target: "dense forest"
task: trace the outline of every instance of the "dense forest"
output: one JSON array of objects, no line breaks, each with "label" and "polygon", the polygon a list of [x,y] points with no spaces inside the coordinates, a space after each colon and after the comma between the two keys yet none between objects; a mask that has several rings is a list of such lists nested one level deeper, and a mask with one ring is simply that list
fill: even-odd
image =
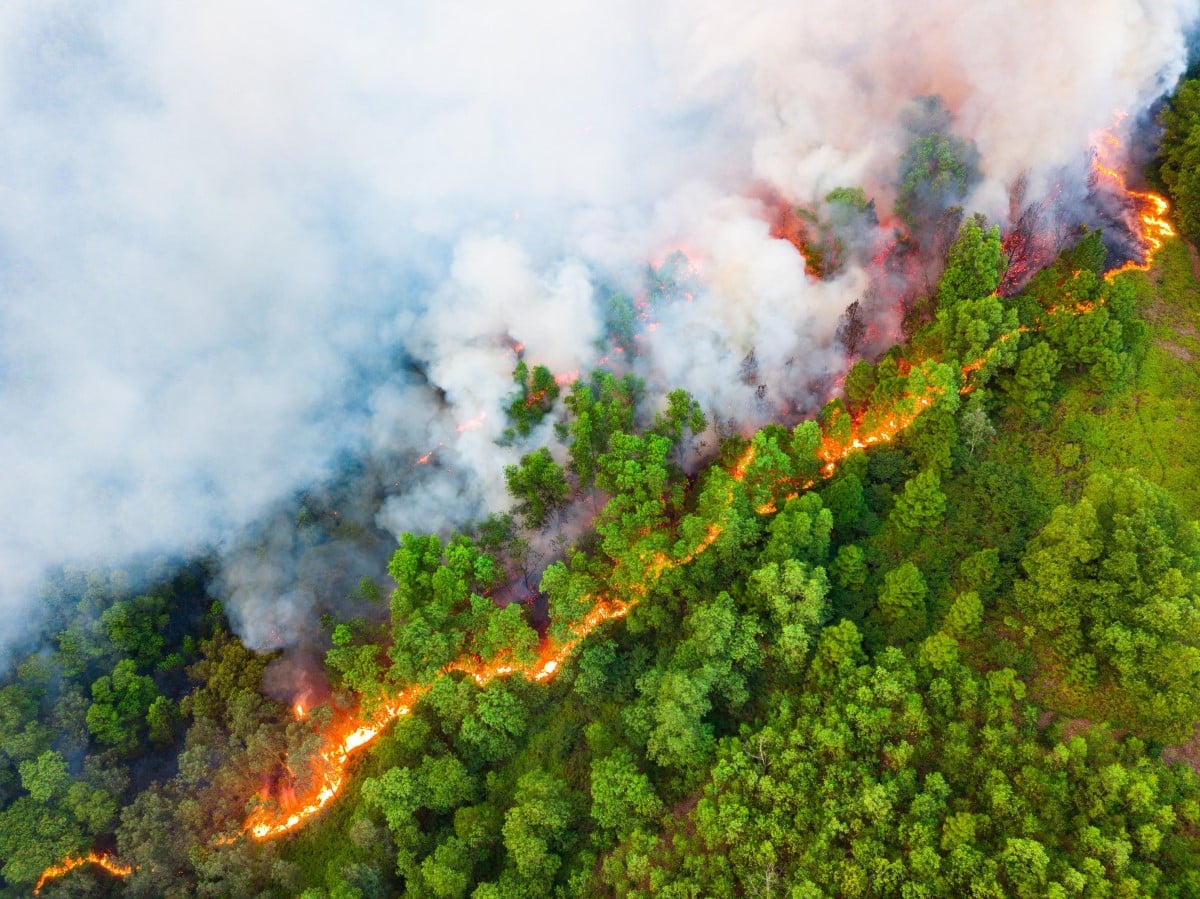
[{"label": "dense forest", "polygon": [[[245,649],[209,592],[208,562],[164,566],[149,589],[131,589],[120,572],[64,572],[47,586],[40,630],[0,685],[0,875],[5,895],[28,895],[48,868],[93,853],[98,860],[40,883],[40,896],[542,897],[547,896],[1200,896],[1200,486],[1200,283],[1194,242],[1200,226],[1200,81],[1186,81],[1163,116],[1165,132],[1154,176],[1173,198],[1182,238],[1163,238],[1147,271],[1112,271],[1101,232],[1080,230],[1056,258],[1012,289],[1009,267],[1022,261],[999,227],[952,205],[967,192],[971,148],[933,129],[915,139],[901,163],[896,213],[923,252],[943,241],[941,276],[904,310],[905,342],[851,367],[838,393],[814,418],[696,446],[712,423],[685,389],[654,399],[634,375],[602,369],[563,385],[534,358],[517,364],[506,440],[523,441],[552,419],[566,457],[536,446],[504,473],[515,507],[450,537],[406,533],[383,574],[367,570],[344,615],[324,618],[326,689],[298,710],[263,686],[271,658]],[[334,760],[346,769],[327,805],[275,839],[253,839],[247,821],[281,821],[330,781],[329,732],[362,720],[387,722],[363,751]],[[637,309],[614,295],[607,320],[612,343],[636,352]],[[842,248],[834,236],[805,246],[816,273],[836,267]],[[848,217],[876,214],[861,191],[840,190],[828,204]],[[296,528],[316,539],[340,524],[307,511]],[[842,340],[854,355],[864,327],[853,310],[844,317]],[[564,527],[574,504],[596,512],[582,534]],[[512,583],[529,585],[532,603],[496,601]],[[710,461],[697,472],[685,466],[698,452]]]}]

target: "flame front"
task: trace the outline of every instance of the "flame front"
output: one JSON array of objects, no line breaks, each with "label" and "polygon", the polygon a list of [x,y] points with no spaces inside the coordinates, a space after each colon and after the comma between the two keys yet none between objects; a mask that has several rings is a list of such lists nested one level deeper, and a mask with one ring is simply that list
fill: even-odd
[{"label": "flame front", "polygon": [[[431,686],[418,683],[373,712],[361,710],[334,724],[325,736],[326,746],[318,754],[315,788],[307,798],[290,808],[260,807],[249,816],[242,829],[256,840],[268,840],[293,832],[329,805],[344,786],[351,755],[374,741],[392,722],[408,714]],[[701,540],[688,554],[673,558],[658,550],[641,559],[645,576],[627,601],[600,596],[595,598],[593,607],[573,629],[572,637],[560,643],[545,640],[535,661],[522,665],[505,656],[487,663],[474,657],[461,659],[447,666],[443,673],[464,672],[482,686],[496,678],[518,675],[535,682],[549,681],[591,631],[608,621],[623,618],[666,570],[689,563],[706,550],[723,534],[722,523],[710,524]],[[858,451],[893,440],[934,403],[939,389],[930,385],[924,395],[913,397],[911,411],[897,411],[864,432],[861,416],[852,422],[850,437],[842,442],[825,435],[818,451],[823,476],[833,475],[839,462]],[[1144,263],[1130,262],[1105,274],[1108,280],[1125,271],[1148,269],[1154,254],[1175,231],[1165,219],[1169,204],[1157,194],[1130,191],[1119,172],[1096,163],[1097,174],[1114,180],[1127,196],[1139,203],[1144,230],[1138,235],[1144,249]],[[108,857],[93,853],[85,858],[70,858],[44,872],[36,887],[85,863],[95,863],[116,876],[127,876],[133,869],[110,862]],[[1023,326],[999,337],[985,355],[962,366],[963,393],[971,392],[970,376],[981,369],[1000,345],[1028,328]],[[730,471],[734,482],[742,482],[756,455],[751,445],[735,463]],[[791,498],[815,484],[815,479],[802,483],[794,480]],[[482,426],[483,414],[459,426],[461,432]],[[293,708],[298,719],[304,719],[309,712],[301,702]],[[770,502],[756,509],[761,515],[776,512],[775,504]],[[1064,310],[1077,314],[1091,311],[1090,303]],[[417,460],[421,464],[427,463],[433,451]],[[733,488],[727,497],[727,505],[733,505]]]},{"label": "flame front", "polygon": [[1106,147],[1120,149],[1120,143],[1111,132],[1105,132],[1100,141],[1096,141],[1092,167],[1096,177],[1112,183],[1134,206],[1138,224],[1135,230],[1135,235],[1140,246],[1143,258],[1142,263],[1131,259],[1123,265],[1107,272],[1104,277],[1110,281],[1118,275],[1130,271],[1148,271],[1155,255],[1162,247],[1168,238],[1175,236],[1176,232],[1166,217],[1170,208],[1168,201],[1158,193],[1136,191],[1129,188],[1125,176],[1117,168],[1105,164]]},{"label": "flame front", "polygon": [[[330,728],[326,736],[327,746],[318,753],[317,785],[315,791],[296,807],[278,810],[263,806],[251,814],[242,829],[256,840],[269,840],[294,831],[330,804],[344,786],[351,755],[369,744],[395,720],[406,715],[429,689],[430,685],[413,685],[372,715],[360,711]],[[467,674],[481,686],[496,678],[518,675],[535,682],[543,682],[552,678],[583,640],[604,622],[624,618],[637,600],[624,601],[601,596],[595,599],[593,607],[574,628],[572,637],[560,643],[545,640],[537,659],[529,664],[519,665],[504,657],[487,663],[477,658],[464,658],[448,665],[444,673],[459,672]],[[714,543],[724,529],[713,523],[697,546],[683,557],[674,560],[658,552],[643,560],[648,579],[655,579],[670,568],[688,563]],[[750,448],[734,467],[733,479],[741,480],[754,454]],[[638,592],[645,594],[649,589],[643,584]],[[732,490],[727,501],[732,504]]]},{"label": "flame front", "polygon": [[92,864],[96,865],[114,876],[122,878],[132,873],[133,867],[114,862],[109,855],[92,852],[85,856],[75,857],[69,856],[60,863],[46,869],[41,875],[33,891],[36,896],[47,882],[60,877],[77,868],[87,864]]}]

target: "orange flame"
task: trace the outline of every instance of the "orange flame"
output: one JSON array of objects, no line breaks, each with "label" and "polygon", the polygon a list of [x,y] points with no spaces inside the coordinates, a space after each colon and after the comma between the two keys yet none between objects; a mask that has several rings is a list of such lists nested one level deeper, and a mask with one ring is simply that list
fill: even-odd
[{"label": "orange flame", "polygon": [[[1154,257],[1169,237],[1175,236],[1175,230],[1166,217],[1170,208],[1167,200],[1157,193],[1136,191],[1129,188],[1125,176],[1117,169],[1104,163],[1103,158],[1108,151],[1096,144],[1092,167],[1096,176],[1112,182],[1133,204],[1140,226],[1135,236],[1140,246],[1143,259],[1141,263],[1131,260],[1105,274],[1105,280],[1112,281],[1116,276],[1129,271],[1147,271],[1151,267]],[[1118,150],[1121,146],[1120,142],[1110,130],[1101,134],[1101,140],[1105,146]]]},{"label": "orange flame", "polygon": [[33,891],[36,896],[47,882],[60,877],[77,868],[87,864],[94,864],[116,877],[124,878],[132,873],[133,867],[114,862],[109,855],[90,852],[87,856],[75,857],[69,856],[57,865],[49,867],[42,873]]},{"label": "orange flame", "polygon": [[[252,813],[244,824],[243,830],[256,840],[268,840],[294,831],[329,805],[344,785],[351,755],[374,740],[383,730],[398,718],[409,714],[416,703],[430,689],[429,685],[418,684],[410,687],[373,714],[360,712],[335,725],[326,736],[327,746],[319,752],[316,789],[296,807],[279,809],[263,806]],[[636,601],[597,597],[592,608],[574,628],[570,638],[558,644],[545,640],[536,661],[520,666],[507,657],[485,662],[477,658],[464,658],[451,663],[443,671],[466,673],[482,686],[495,678],[519,675],[535,682],[544,682],[553,677],[582,641],[601,624],[625,617]],[[646,581],[655,580],[668,569],[688,563],[714,543],[724,529],[718,524],[711,524],[698,545],[682,558],[672,559],[661,553],[655,553],[645,560]],[[734,468],[734,479],[740,481],[754,455],[750,447]],[[648,589],[644,581],[637,592],[644,594]],[[733,503],[731,490],[727,502]]]},{"label": "orange flame", "polygon": [[482,427],[487,415],[485,410],[473,418],[456,426],[456,432],[463,433],[475,430]]},{"label": "orange flame", "polygon": [[[251,815],[244,830],[257,840],[266,840],[291,832],[327,806],[343,786],[350,754],[372,742],[395,719],[408,714],[430,686],[417,684],[365,720],[352,716],[331,732],[329,749],[322,751],[323,771],[316,793],[297,809],[274,814],[264,806]],[[626,601],[597,597],[593,607],[574,629],[571,638],[557,645],[545,640],[535,662],[519,666],[509,657],[486,662],[477,658],[461,659],[448,665],[444,672],[462,672],[472,677],[481,686],[496,678],[517,674],[538,683],[551,679],[579,645],[595,628],[608,621],[625,617],[636,602],[636,597]],[[924,395],[914,397],[911,412],[893,411],[890,417],[866,431],[861,430],[862,417],[853,421],[850,436],[842,442],[825,435],[818,451],[823,477],[834,474],[837,464],[855,452],[890,441],[913,424],[922,413],[931,407],[941,389],[929,384]],[[1130,191],[1119,172],[1096,163],[1096,172],[1115,181],[1127,195],[1155,210],[1153,215],[1143,212],[1142,220],[1146,227],[1141,236],[1146,260],[1142,266],[1132,262],[1105,275],[1109,279],[1124,271],[1148,269],[1153,254],[1174,231],[1163,218],[1169,207],[1164,199],[1155,194]],[[688,554],[674,559],[659,550],[642,559],[645,576],[634,592],[646,596],[651,586],[666,570],[689,563],[713,544],[724,530],[720,523],[712,523],[698,545]],[[1001,345],[1029,328],[1023,326],[1001,335],[983,356],[962,366],[964,383],[959,392],[971,392],[970,376],[981,369]],[[733,465],[731,476],[736,483],[743,480],[756,454],[751,445]],[[1075,306],[1050,309],[1050,313],[1066,311],[1077,315],[1090,312],[1095,304],[1082,303]],[[483,414],[458,428],[461,432],[482,425]],[[795,483],[797,490],[785,497],[790,500],[816,482]],[[760,515],[776,512],[774,501],[759,506]],[[901,358],[900,369],[906,373],[912,365]],[[726,504],[733,504],[732,488]]]}]

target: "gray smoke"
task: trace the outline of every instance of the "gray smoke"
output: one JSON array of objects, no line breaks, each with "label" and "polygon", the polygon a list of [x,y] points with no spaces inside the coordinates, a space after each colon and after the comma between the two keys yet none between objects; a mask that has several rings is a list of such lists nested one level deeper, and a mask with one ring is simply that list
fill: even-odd
[{"label": "gray smoke", "polygon": [[[346,455],[408,459],[377,519],[392,529],[440,530],[506,504],[501,473],[526,447],[497,447],[517,341],[531,362],[584,373],[603,355],[598,299],[612,287],[638,293],[647,263],[682,249],[697,280],[693,297],[664,305],[635,365],[653,387],[686,386],[717,416],[751,425],[798,401],[845,365],[833,336],[838,314],[867,288],[861,259],[828,283],[811,280],[792,246],[773,237],[751,186],[766,181],[793,202],[814,206],[837,185],[861,185],[889,209],[904,106],[914,96],[940,93],[981,152],[983,180],[969,206],[1002,215],[1012,180],[1027,170],[1033,195],[1066,172],[1083,182],[1088,142],[1120,116],[1132,124],[1182,73],[1196,2],[885,3],[851,0],[792,3],[559,3],[203,2],[11,0],[0,9],[0,553],[0,608],[15,622],[47,565],[114,563],[136,554],[227,547],[226,590],[249,641],[264,648],[301,640],[311,597],[294,585],[290,567],[241,551],[244,528],[299,488],[332,476]],[[756,404],[742,371],[751,355],[768,401]],[[265,543],[290,559],[299,551],[270,525]],[[435,465],[410,465],[436,447]]]}]

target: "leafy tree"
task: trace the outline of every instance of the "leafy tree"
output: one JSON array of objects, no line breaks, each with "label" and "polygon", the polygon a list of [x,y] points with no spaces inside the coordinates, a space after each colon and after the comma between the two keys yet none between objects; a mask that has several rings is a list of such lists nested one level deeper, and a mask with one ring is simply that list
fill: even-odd
[{"label": "leafy tree", "polygon": [[548,523],[553,515],[566,504],[570,491],[562,468],[555,462],[547,448],[543,447],[522,457],[519,465],[505,467],[505,475],[509,493],[519,501],[515,511],[523,517],[526,527],[539,530]]},{"label": "leafy tree", "polygon": [[654,791],[647,776],[639,770],[631,753],[623,747],[618,747],[609,754],[592,762],[591,775],[592,817],[600,826],[614,831],[622,837],[638,826],[651,826],[664,810],[662,803]]},{"label": "leafy tree", "polygon": [[860,412],[865,408],[876,385],[875,369],[870,363],[864,360],[860,360],[851,367],[846,376],[844,386],[844,391],[847,405],[851,411]]},{"label": "leafy tree", "polygon": [[970,455],[974,456],[976,449],[981,445],[995,438],[997,432],[981,402],[975,402],[976,393],[968,403],[966,408],[960,416],[960,433],[962,440]]},{"label": "leafy tree", "polygon": [[131,752],[137,746],[148,713],[159,694],[151,677],[136,674],[136,665],[130,658],[117,663],[111,676],[103,676],[92,684],[92,704],[87,711],[87,726],[97,740],[122,752]]},{"label": "leafy tree", "polygon": [[563,401],[568,413],[567,420],[556,425],[556,431],[561,439],[568,442],[569,468],[578,477],[580,489],[588,489],[594,484],[598,469],[600,456],[607,451],[611,439],[616,433],[632,433],[635,406],[642,393],[642,383],[631,374],[619,379],[610,373],[596,370],[586,384],[582,379],[574,382]]},{"label": "leafy tree", "polygon": [[674,448],[674,453],[677,463],[681,460],[691,440],[685,440],[686,435],[692,438],[708,429],[708,421],[699,404],[689,393],[681,389],[676,389],[667,394],[667,410],[656,415],[652,430],[670,440]]},{"label": "leafy tree", "polygon": [[1122,717],[1158,739],[1181,739],[1189,735],[1200,700],[1200,567],[1200,540],[1195,522],[1186,522],[1162,492],[1135,474],[1095,474],[1077,504],[1059,506],[1021,559],[1026,579],[1015,586],[1015,602],[1026,623],[1028,640],[1049,644],[1080,685],[1093,689],[1103,685]]},{"label": "leafy tree", "polygon": [[1014,407],[1035,419],[1045,418],[1049,411],[1049,401],[1055,386],[1055,378],[1061,366],[1058,355],[1048,342],[1036,340],[1018,354],[1016,368],[1000,380]]},{"label": "leafy tree", "polygon": [[888,628],[888,633],[895,642],[903,642],[919,638],[926,630],[928,615],[925,601],[928,588],[919,569],[910,562],[905,562],[885,574],[879,597],[879,610]]},{"label": "leafy tree", "polygon": [[813,568],[795,559],[789,559],[781,564],[772,563],[756,571],[750,578],[750,595],[756,609],[766,613],[774,623],[776,636],[772,643],[773,651],[778,654],[787,669],[796,672],[801,671],[823,625],[828,619],[830,612],[827,600],[829,585],[824,568]]},{"label": "leafy tree", "polygon": [[1186,80],[1179,87],[1162,116],[1164,132],[1159,145],[1158,174],[1174,201],[1174,213],[1182,233],[1194,242],[1200,239],[1200,80]]},{"label": "leafy tree", "polygon": [[512,378],[517,385],[517,390],[511,399],[507,411],[509,421],[513,423],[506,431],[506,437],[511,440],[518,436],[527,437],[536,425],[540,423],[553,407],[560,394],[560,387],[554,376],[546,366],[538,365],[531,369],[523,359],[519,359]]},{"label": "leafy tree", "polygon": [[906,482],[902,494],[898,496],[891,516],[903,530],[911,532],[920,531],[929,531],[941,522],[946,512],[946,498],[941,489],[941,479],[935,470],[925,470]]},{"label": "leafy tree", "polygon": [[951,133],[952,118],[942,99],[936,96],[919,98],[904,116],[901,122],[912,137],[900,160],[898,185],[894,211],[913,230],[929,226],[943,210],[961,200],[977,179],[976,162],[978,154],[974,147]]},{"label": "leafy tree", "polygon": [[546,771],[531,771],[520,778],[514,798],[515,804],[506,814],[503,829],[504,844],[512,863],[529,890],[537,891],[539,883],[545,889],[563,861],[557,852],[573,819],[570,805],[566,799],[563,782]]}]

